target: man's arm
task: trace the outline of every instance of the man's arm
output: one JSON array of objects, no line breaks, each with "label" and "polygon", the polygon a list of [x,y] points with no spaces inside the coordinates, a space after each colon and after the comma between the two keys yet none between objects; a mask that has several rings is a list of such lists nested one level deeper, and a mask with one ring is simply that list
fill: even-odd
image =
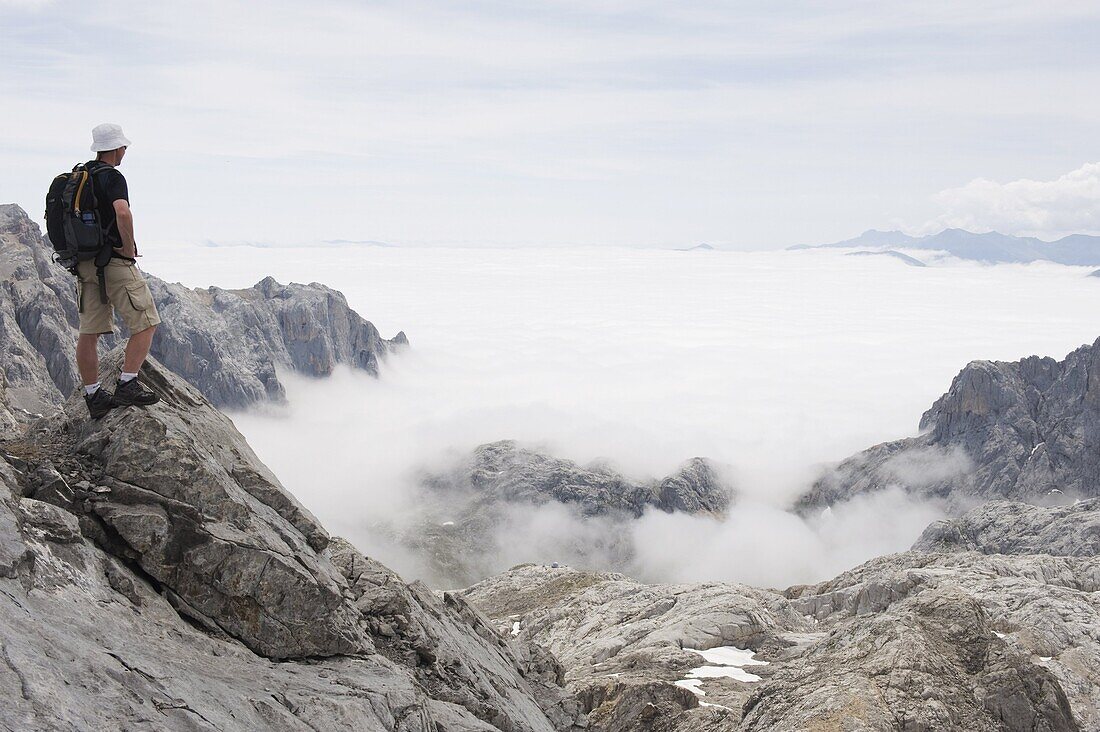
[{"label": "man's arm", "polygon": [[133,224],[133,216],[126,199],[118,199],[113,202],[117,225],[123,246],[115,248],[118,253],[125,257],[134,258],[138,256]]}]

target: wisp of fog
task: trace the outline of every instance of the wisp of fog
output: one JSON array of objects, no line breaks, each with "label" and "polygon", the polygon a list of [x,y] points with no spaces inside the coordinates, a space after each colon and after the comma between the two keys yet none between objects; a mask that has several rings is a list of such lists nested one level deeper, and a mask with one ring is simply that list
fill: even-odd
[{"label": "wisp of fog", "polygon": [[[285,249],[180,247],[157,256],[153,273],[194,286],[246,287],[269,274],[281,281],[321,282],[344,292],[352,307],[389,337],[404,329],[412,347],[384,364],[380,379],[345,369],[319,381],[283,373],[290,405],[232,415],[254,448],[290,490],[330,528],[407,576],[445,582],[427,569],[422,555],[394,536],[416,529],[426,495],[417,488],[422,473],[445,469],[481,443],[511,438],[582,463],[603,458],[627,475],[641,479],[666,475],[688,458],[701,455],[725,466],[739,498],[724,521],[656,511],[617,527],[586,523],[559,506],[526,513],[496,535],[492,572],[522,561],[577,561],[601,569],[600,551],[579,551],[609,531],[627,532],[635,550],[629,566],[615,566],[650,581],[729,580],[776,587],[824,579],[873,556],[906,549],[940,510],[891,489],[804,519],[785,510],[829,464],[878,442],[915,434],[920,416],[972,359],[1014,360],[1029,354],[1060,356],[1098,335],[1094,314],[1100,310],[1100,281],[1080,269],[1047,264],[986,266],[947,259],[923,269],[886,257],[847,257],[841,251],[738,252],[607,249],[466,249],[351,246]],[[953,470],[943,456],[929,455],[926,464],[898,465],[902,473]]]}]

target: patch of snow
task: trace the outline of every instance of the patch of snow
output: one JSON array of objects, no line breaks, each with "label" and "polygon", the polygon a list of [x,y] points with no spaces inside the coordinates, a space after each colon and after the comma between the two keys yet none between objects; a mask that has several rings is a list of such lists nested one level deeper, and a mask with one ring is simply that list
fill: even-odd
[{"label": "patch of snow", "polygon": [[521,624],[518,620],[512,623],[511,636],[518,636],[520,633]]},{"label": "patch of snow", "polygon": [[743,670],[743,666],[762,665],[768,665],[768,662],[755,659],[755,652],[730,646],[726,646],[704,650],[686,649],[703,657],[710,664],[691,669],[687,674],[685,679],[676,683],[687,688],[691,688],[687,685],[693,683],[697,686],[701,683],[700,679],[721,678],[729,678],[748,683],[760,681],[761,677]]},{"label": "patch of snow", "polygon": [[1051,661],[1053,657],[1039,657],[1039,660],[1044,663],[1050,662]]},{"label": "patch of snow", "polygon": [[994,630],[994,635],[998,636],[997,637],[1002,639],[1006,637],[1005,634],[995,631]]},{"label": "patch of snow", "polygon": [[768,662],[755,659],[755,652],[750,650],[737,648],[732,646],[725,646],[705,650],[687,649],[701,656],[711,664],[725,666],[768,665]]},{"label": "patch of snow", "polygon": [[744,671],[742,668],[734,666],[703,666],[690,670],[687,675],[687,679],[730,678],[744,682],[753,682],[760,681],[761,677]]},{"label": "patch of snow", "polygon": [[1029,456],[1029,458],[1033,456],[1038,449],[1046,443],[1044,442],[1038,442],[1034,447]]},{"label": "patch of snow", "polygon": [[707,694],[699,688],[703,681],[695,679],[684,679],[675,681],[674,684],[679,687],[687,689],[698,696],[702,697]]},{"label": "patch of snow", "polygon": [[446,521],[440,525],[446,527],[450,526],[454,526],[455,522],[453,521]]}]

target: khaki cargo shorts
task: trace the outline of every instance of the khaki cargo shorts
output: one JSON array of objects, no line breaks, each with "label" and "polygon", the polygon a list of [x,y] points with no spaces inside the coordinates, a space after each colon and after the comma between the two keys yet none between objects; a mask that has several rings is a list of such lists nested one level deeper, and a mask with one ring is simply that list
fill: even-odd
[{"label": "khaki cargo shorts", "polygon": [[103,334],[113,332],[114,316],[116,310],[131,334],[140,332],[161,322],[159,315],[148,286],[137,267],[128,261],[114,258],[105,269],[105,280],[108,303],[102,303],[94,261],[83,261],[78,264],[79,281],[78,288],[80,334]]}]

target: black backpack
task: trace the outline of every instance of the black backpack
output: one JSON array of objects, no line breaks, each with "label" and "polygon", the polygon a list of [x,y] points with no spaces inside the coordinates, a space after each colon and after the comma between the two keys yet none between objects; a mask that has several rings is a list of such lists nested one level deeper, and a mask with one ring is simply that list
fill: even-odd
[{"label": "black backpack", "polygon": [[47,194],[45,215],[48,235],[54,250],[54,261],[76,275],[78,262],[93,260],[96,266],[102,303],[107,303],[104,270],[114,253],[107,241],[98,213],[95,179],[113,167],[104,163],[79,163],[68,173],[63,173],[55,177]]}]

